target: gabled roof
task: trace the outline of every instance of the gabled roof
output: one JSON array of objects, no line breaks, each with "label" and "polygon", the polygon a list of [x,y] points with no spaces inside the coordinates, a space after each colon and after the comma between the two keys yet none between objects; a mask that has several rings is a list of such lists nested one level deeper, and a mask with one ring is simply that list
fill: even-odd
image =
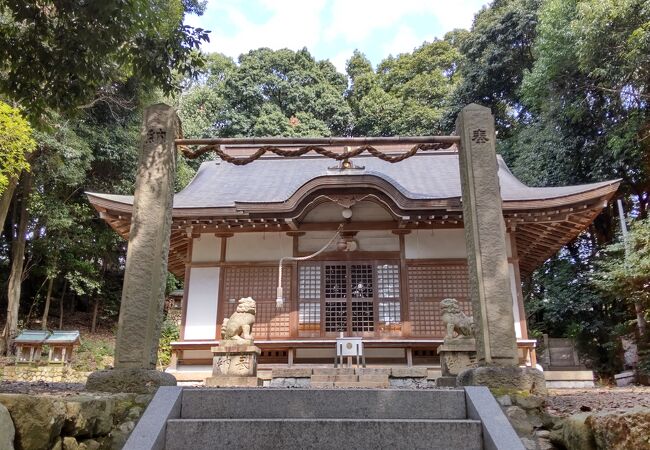
[{"label": "gabled roof", "polygon": [[[316,224],[301,222],[311,208],[335,197],[360,195],[364,198],[370,197],[389,209],[394,219],[391,223],[348,223],[349,230],[399,228],[407,229],[462,227],[462,207],[458,152],[446,150],[420,153],[394,164],[373,157],[361,156],[350,159],[358,169],[338,169],[336,161],[325,157],[304,155],[298,158],[263,157],[250,164],[241,166],[219,161],[204,162],[189,185],[174,196],[169,264],[170,271],[183,278],[187,245],[193,232],[298,231],[310,231]],[[588,227],[618,189],[620,180],[561,187],[529,187],[516,178],[499,155],[498,160],[503,212],[506,225],[514,232],[522,273],[529,273]],[[124,237],[128,237],[133,196],[87,193],[90,201],[108,223]],[[403,153],[404,148],[393,147],[389,150]]]},{"label": "gabled roof", "polygon": [[[339,179],[341,185],[354,181],[360,177],[375,177],[390,184],[407,200],[446,200],[459,199],[461,195],[458,154],[454,152],[437,152],[417,155],[395,164],[372,157],[358,157],[351,160],[355,165],[365,167],[357,170],[330,170],[336,163],[329,158],[304,156],[299,158],[283,158],[275,157],[261,158],[250,165],[238,166],[219,161],[204,162],[189,185],[174,196],[174,216],[183,215],[181,210],[194,209],[218,209],[227,208],[246,209],[245,204],[269,204],[286,202],[304,186],[320,179]],[[557,199],[594,190],[619,183],[614,181],[562,187],[528,187],[514,176],[499,155],[498,160],[502,199],[506,210],[509,202],[534,202]],[[134,196],[88,193],[90,196],[124,205],[132,205]]]}]

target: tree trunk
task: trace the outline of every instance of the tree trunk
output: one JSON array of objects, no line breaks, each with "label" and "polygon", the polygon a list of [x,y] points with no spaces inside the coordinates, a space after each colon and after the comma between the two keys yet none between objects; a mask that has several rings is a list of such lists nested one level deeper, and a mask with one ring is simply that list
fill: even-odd
[{"label": "tree trunk", "polygon": [[47,323],[49,312],[53,287],[54,277],[50,277],[48,281],[48,287],[45,305],[42,320],[42,330],[47,330]]},{"label": "tree trunk", "polygon": [[21,287],[21,283],[23,271],[26,241],[26,234],[28,218],[28,214],[27,210],[29,195],[31,188],[31,174],[26,172],[21,183],[22,187],[22,196],[20,207],[19,221],[15,238],[12,244],[12,256],[11,267],[8,285],[8,293],[7,318],[3,334],[5,350],[7,355],[11,354],[13,340],[17,333],[18,321],[18,314],[20,305]]},{"label": "tree trunk", "polygon": [[61,294],[59,305],[59,329],[60,331],[63,327],[64,304],[64,299],[65,293],[67,286],[67,280],[65,280]]},{"label": "tree trunk", "polygon": [[4,225],[9,209],[13,195],[17,185],[17,179],[10,179],[6,190],[0,196],[0,231],[4,226]]},{"label": "tree trunk", "polygon": [[92,320],[91,329],[91,333],[95,333],[96,331],[96,327],[99,308],[99,298],[95,298],[94,303],[93,313]]}]

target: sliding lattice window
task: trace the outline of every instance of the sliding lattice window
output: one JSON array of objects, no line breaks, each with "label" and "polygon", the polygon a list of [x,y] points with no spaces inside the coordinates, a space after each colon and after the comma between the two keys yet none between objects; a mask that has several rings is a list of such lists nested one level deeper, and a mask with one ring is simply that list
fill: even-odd
[{"label": "sliding lattice window", "polygon": [[445,334],[445,327],[442,321],[439,305],[440,301],[445,298],[454,298],[458,301],[461,308],[466,314],[471,315],[471,308],[467,267],[466,263],[409,263],[407,272],[408,276],[409,306],[409,318],[411,322],[412,334],[419,337],[428,337],[443,338]]},{"label": "sliding lattice window", "polygon": [[276,301],[278,270],[277,265],[269,266],[240,266],[235,265],[224,267],[223,288],[221,298],[221,319],[230,317],[237,307],[237,301],[242,297],[253,297],[257,304],[256,321],[253,327],[253,335],[256,340],[273,339],[285,339],[290,337],[290,314],[291,270],[283,270],[283,287],[286,297],[284,304],[281,308],[276,308]]}]

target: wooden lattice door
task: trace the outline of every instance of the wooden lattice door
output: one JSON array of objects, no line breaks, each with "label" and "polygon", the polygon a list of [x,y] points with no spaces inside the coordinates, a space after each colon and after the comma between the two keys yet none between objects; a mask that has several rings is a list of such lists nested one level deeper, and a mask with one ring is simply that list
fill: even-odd
[{"label": "wooden lattice door", "polygon": [[303,264],[299,268],[299,335],[303,337],[314,337],[319,336],[334,337],[342,333],[347,336],[360,336],[373,337],[379,334],[400,332],[401,328],[399,311],[400,305],[399,266],[395,263],[361,262],[323,262]]}]

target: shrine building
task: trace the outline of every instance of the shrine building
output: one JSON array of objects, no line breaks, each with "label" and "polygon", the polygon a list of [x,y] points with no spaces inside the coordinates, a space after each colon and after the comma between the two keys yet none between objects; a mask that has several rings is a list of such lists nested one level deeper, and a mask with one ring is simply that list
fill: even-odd
[{"label": "shrine building", "polygon": [[[439,362],[436,350],[446,333],[438,303],[445,298],[456,298],[466,314],[471,315],[466,242],[463,225],[458,153],[453,146],[445,150],[426,151],[394,164],[375,157],[360,156],[339,162],[311,153],[296,158],[264,157],[241,167],[219,160],[204,162],[189,185],[174,196],[168,270],[184,282],[179,341],[172,344],[174,355],[171,373],[204,369],[208,374],[212,359],[210,348],[218,344],[222,320],[232,314],[239,298],[251,296],[257,301],[257,314],[253,332],[255,344],[263,350],[259,362],[263,365],[333,364],[336,338],[340,336],[362,336],[368,365],[423,365],[435,367]],[[534,340],[529,339],[520,281],[588,227],[618,189],[618,181],[559,187],[527,187],[511,173],[502,158],[498,160],[515,329],[522,365],[535,365]],[[133,196],[87,193],[89,199],[102,218],[122,236],[128,239]],[[397,144],[375,146],[385,154],[402,154],[412,146]],[[282,267],[282,296],[278,301],[279,262],[282,258],[314,255],[305,260],[285,260]],[[251,155],[258,147],[232,146],[223,149],[234,155]],[[330,147],[333,152],[344,152],[343,147]]]}]

